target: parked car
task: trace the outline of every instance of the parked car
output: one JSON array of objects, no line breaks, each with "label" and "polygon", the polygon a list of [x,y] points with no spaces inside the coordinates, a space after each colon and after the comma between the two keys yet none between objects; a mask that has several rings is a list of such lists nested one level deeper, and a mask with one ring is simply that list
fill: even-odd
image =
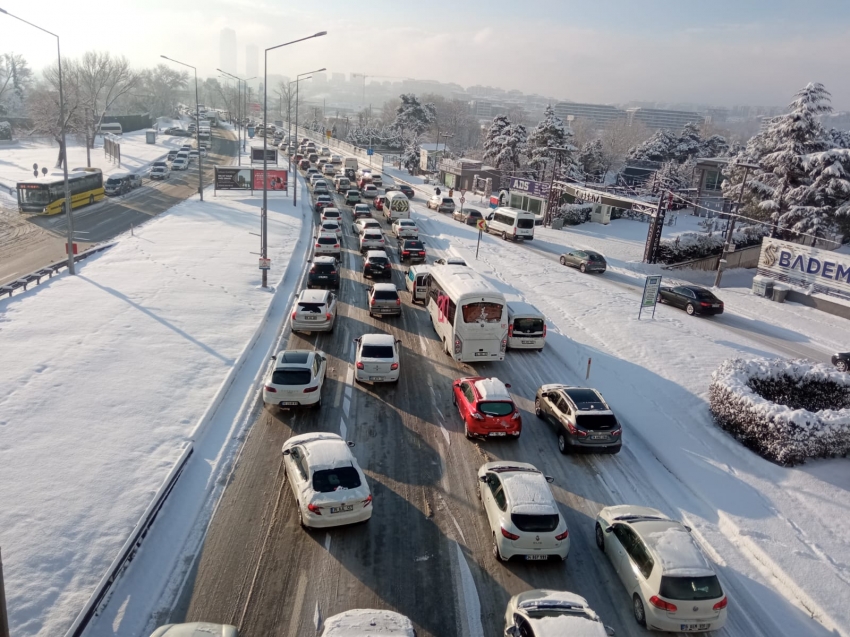
[{"label": "parked car", "polygon": [[308,272],[307,283],[308,288],[320,287],[338,289],[340,285],[339,265],[336,259],[331,256],[318,256],[313,259],[311,267]]},{"label": "parked car", "polygon": [[574,450],[596,450],[616,454],[622,449],[622,426],[599,392],[595,389],[555,384],[545,384],[537,390],[535,401],[535,414],[554,428],[557,438],[558,449],[563,454],[567,454]]},{"label": "parked car", "polygon": [[280,352],[272,357],[275,362],[269,371],[264,382],[263,395],[264,404],[286,408],[305,406],[321,407],[322,391],[327,369],[327,357],[322,351],[306,350],[289,350]]},{"label": "parked car", "polygon": [[405,238],[418,239],[419,233],[418,227],[414,221],[408,218],[401,218],[403,219],[398,219],[393,223],[391,228],[394,235],[400,239]]},{"label": "parked car", "polygon": [[352,227],[354,234],[358,235],[362,234],[365,230],[370,229],[381,231],[381,226],[380,222],[374,219],[371,217],[357,219],[354,223]]},{"label": "parked car", "polygon": [[619,505],[600,509],[595,522],[595,535],[598,548],[608,556],[631,598],[632,613],[638,624],[652,630],[693,633],[720,630],[726,623],[728,601],[714,570],[691,535],[689,527],[652,508],[633,505]]},{"label": "parked car", "polygon": [[724,310],[724,303],[709,290],[695,285],[685,285],[673,287],[661,286],[658,296],[658,302],[668,304],[683,309],[690,315],[711,315],[722,314]]},{"label": "parked car", "polygon": [[366,521],[371,517],[373,500],[366,478],[350,449],[355,443],[345,441],[335,433],[313,432],[290,437],[283,445],[284,467],[287,479],[296,501],[300,525],[321,528]]},{"label": "parked car", "polygon": [[352,215],[355,220],[362,218],[371,218],[372,216],[371,210],[368,204],[356,204],[353,206]]},{"label": "parked car", "polygon": [[167,165],[165,166],[155,166],[151,168],[150,175],[150,179],[160,180],[164,180],[169,178],[170,174],[170,170]]},{"label": "parked car", "polygon": [[355,189],[348,189],[345,195],[345,203],[349,205],[355,204],[361,202],[361,197],[359,191]]},{"label": "parked car", "polygon": [[455,209],[455,204],[452,198],[439,195],[434,195],[427,201],[427,208],[436,210],[438,212],[453,213]]},{"label": "parked car", "polygon": [[522,428],[521,414],[507,390],[511,387],[497,378],[467,377],[458,379],[452,382],[453,401],[464,424],[464,431],[467,438],[508,437],[519,438]]},{"label": "parked car", "polygon": [[391,278],[392,272],[392,265],[385,251],[381,249],[371,249],[366,251],[363,268],[363,274],[364,278]]},{"label": "parked car", "polygon": [[339,259],[341,255],[341,244],[339,238],[334,234],[318,235],[315,240],[313,253],[314,257],[321,255],[330,255]]},{"label": "parked car", "polygon": [[[355,382],[387,382],[394,383],[398,381],[400,374],[399,340],[395,340],[390,334],[365,334],[356,339],[355,364]],[[382,286],[387,286],[392,284],[376,284]]]},{"label": "parked car", "polygon": [[514,557],[521,557],[527,561],[544,561],[554,557],[566,562],[570,548],[569,530],[549,486],[553,480],[528,463],[512,461],[485,462],[477,471],[479,494],[491,531],[493,554],[498,560],[507,561]]},{"label": "parked car", "polygon": [[464,259],[457,257],[449,257],[447,258],[440,258],[435,261],[435,265],[453,265],[468,266]]},{"label": "parked car", "polygon": [[607,267],[607,263],[603,255],[597,252],[590,250],[572,250],[561,255],[560,260],[561,265],[578,268],[583,273],[604,273]]},{"label": "parked car", "polygon": [[295,302],[291,317],[291,328],[294,331],[315,332],[324,331],[332,333],[336,318],[337,298],[335,294],[327,290],[318,290],[306,289],[301,291]]},{"label": "parked car", "polygon": [[372,229],[366,229],[360,234],[359,249],[361,253],[371,250],[378,250],[383,251],[385,247],[385,240],[383,235],[380,231]]},{"label": "parked car", "polygon": [[360,609],[352,609],[330,617],[324,621],[324,628],[321,637],[351,637],[355,635],[366,635],[373,634],[385,637],[417,637],[412,622],[405,616],[395,612],[386,610]]},{"label": "parked car", "polygon": [[374,199],[378,193],[378,189],[372,184],[367,184],[362,187],[362,197],[369,199]]},{"label": "parked car", "polygon": [[831,360],[833,365],[840,371],[845,372],[850,368],[850,352],[845,352],[843,353],[837,353],[833,355]]},{"label": "parked car", "polygon": [[410,186],[406,184],[398,184],[396,188],[411,200],[414,196],[414,189]]},{"label": "parked car", "polygon": [[400,262],[424,262],[426,258],[425,243],[417,239],[405,239],[398,242],[398,254]]},{"label": "parked car", "polygon": [[452,218],[467,225],[475,226],[479,220],[483,220],[484,218],[483,214],[478,210],[473,208],[465,208],[461,210],[455,210],[452,214]]},{"label": "parked car", "polygon": [[551,635],[560,635],[572,637],[605,637],[614,635],[614,630],[603,625],[600,618],[591,608],[584,598],[571,592],[542,589],[534,589],[515,595],[509,600],[505,615],[505,637],[545,637]]}]

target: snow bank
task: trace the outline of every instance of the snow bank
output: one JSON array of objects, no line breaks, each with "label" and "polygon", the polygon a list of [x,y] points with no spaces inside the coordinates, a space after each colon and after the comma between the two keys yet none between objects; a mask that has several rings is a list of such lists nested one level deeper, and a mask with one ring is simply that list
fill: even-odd
[{"label": "snow bank", "polygon": [[[721,232],[711,234],[694,232],[683,232],[672,238],[662,239],[658,253],[658,262],[670,264],[721,254],[726,236]],[[742,248],[760,244],[763,237],[770,233],[766,226],[745,226],[734,231],[732,240],[738,248]]]},{"label": "snow bank", "polygon": [[830,366],[799,360],[795,361],[768,359],[733,359],[725,362],[713,373],[709,393],[710,408],[717,423],[747,446],[766,458],[784,465],[799,464],[812,457],[846,456],[850,448],[850,376],[834,370]]}]

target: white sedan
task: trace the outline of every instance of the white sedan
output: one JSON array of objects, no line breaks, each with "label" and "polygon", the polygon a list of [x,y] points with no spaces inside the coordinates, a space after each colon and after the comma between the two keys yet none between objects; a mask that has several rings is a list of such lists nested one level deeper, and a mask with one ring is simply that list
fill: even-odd
[{"label": "white sedan", "polygon": [[287,480],[295,497],[300,523],[303,527],[321,528],[367,521],[372,515],[372,496],[364,474],[350,450],[354,443],[345,441],[335,433],[314,432],[291,437],[283,445],[284,466]]},{"label": "white sedan", "polygon": [[386,610],[358,609],[352,609],[330,617],[324,623],[323,637],[351,637],[361,635],[379,635],[383,637],[417,637],[412,622],[405,616],[395,612]]},{"label": "white sedan", "polygon": [[398,381],[400,374],[400,361],[398,347],[400,340],[393,339],[392,335],[382,334],[366,334],[355,340],[356,347],[355,358],[355,382],[388,382],[393,383]]},{"label": "white sedan", "polygon": [[492,533],[493,554],[497,559],[506,561],[518,555],[527,560],[545,560],[555,556],[566,562],[570,547],[569,531],[548,485],[552,478],[545,476],[531,464],[511,461],[499,461],[483,464],[478,471],[479,493]]},{"label": "white sedan", "polygon": [[419,237],[419,229],[415,222],[410,219],[405,218],[401,219],[397,219],[392,225],[392,232],[397,238],[418,239]]},{"label": "white sedan", "polygon": [[289,350],[280,352],[272,357],[275,361],[264,382],[263,399],[265,404],[278,406],[285,409],[301,406],[321,407],[322,391],[327,369],[327,356],[320,351],[306,350]]},{"label": "white sedan", "polygon": [[506,626],[504,634],[509,637],[516,637],[554,635],[561,635],[573,637],[603,637],[614,635],[614,630],[603,625],[599,617],[590,607],[584,598],[571,592],[542,589],[536,589],[517,594],[508,601],[505,617]]}]

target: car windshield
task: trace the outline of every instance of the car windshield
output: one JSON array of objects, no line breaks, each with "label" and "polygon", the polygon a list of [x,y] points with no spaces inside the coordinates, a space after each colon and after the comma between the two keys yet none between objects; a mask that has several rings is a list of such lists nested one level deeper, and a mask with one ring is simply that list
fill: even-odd
[{"label": "car windshield", "polygon": [[[378,300],[395,300],[400,297],[398,297],[397,291],[393,290],[375,290],[374,294],[374,298]],[[387,261],[385,259],[381,259],[382,263]]]},{"label": "car windshield", "polygon": [[521,531],[526,532],[552,532],[558,527],[559,519],[559,514],[546,514],[542,515],[524,514],[512,513],[511,520],[516,527]]},{"label": "car windshield", "polygon": [[516,318],[513,323],[514,333],[520,332],[526,334],[539,333],[543,332],[544,324],[544,320],[537,318]]},{"label": "car windshield", "polygon": [[112,177],[107,180],[107,185],[109,185],[116,186],[121,184],[122,183],[122,179],[120,178],[116,178]]},{"label": "car windshield", "polygon": [[517,228],[522,229],[529,229],[534,227],[534,220],[532,219],[523,218],[517,220]]},{"label": "car windshield", "polygon": [[720,598],[723,594],[720,584],[715,575],[699,577],[678,577],[662,576],[659,591],[661,597],[674,600],[694,601]]},{"label": "car windshield", "polygon": [[313,313],[318,314],[324,312],[324,303],[306,302],[298,302],[298,311],[302,312]]},{"label": "car windshield", "polygon": [[316,471],[313,475],[312,483],[314,491],[321,493],[327,493],[341,490],[354,489],[362,485],[359,474],[353,466],[330,469]]},{"label": "car windshield", "polygon": [[389,345],[374,345],[368,344],[361,347],[361,358],[386,359],[394,359],[394,348]]},{"label": "car windshield", "polygon": [[481,401],[477,407],[478,411],[487,415],[496,416],[506,416],[512,413],[514,409],[513,403],[502,401]]},{"label": "car windshield", "polygon": [[469,303],[462,306],[462,312],[464,323],[499,323],[501,319],[503,310],[503,306],[499,303],[487,302],[479,302],[475,303]]},{"label": "car windshield", "polygon": [[301,386],[310,384],[312,380],[312,376],[309,369],[279,369],[273,371],[272,379],[272,383],[276,385],[286,385]]},{"label": "car windshield", "polygon": [[590,414],[584,415],[580,414],[576,416],[576,425],[581,428],[587,430],[611,430],[617,428],[618,424],[616,417],[611,414]]}]

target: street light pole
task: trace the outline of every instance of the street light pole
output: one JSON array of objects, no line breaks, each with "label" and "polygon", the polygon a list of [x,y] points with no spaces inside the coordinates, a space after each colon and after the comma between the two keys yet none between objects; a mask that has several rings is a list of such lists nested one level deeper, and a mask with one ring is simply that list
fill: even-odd
[{"label": "street light pole", "polygon": [[[327,31],[322,31],[309,36],[268,48],[264,50],[263,115],[264,134],[263,137],[263,196],[261,214],[261,259],[267,259],[267,133],[268,129],[267,124],[267,97],[268,93],[267,80],[267,66],[268,52],[280,48],[302,41],[326,35]],[[268,269],[263,268],[262,273],[262,288],[268,287],[267,282]]]},{"label": "street light pole", "polygon": [[[288,131],[288,144],[289,146],[293,145],[292,138],[293,133],[292,128],[292,96],[291,92],[293,84],[296,84],[296,92],[297,90],[297,84],[301,81],[312,78],[312,75],[307,75],[307,77],[301,77],[302,74],[296,77],[297,79],[289,82],[288,103],[287,119]],[[292,164],[292,154],[287,147],[287,151],[289,156],[289,175],[293,182],[293,190],[297,189],[297,183],[294,179],[294,176]],[[295,198],[293,205],[296,205],[297,202]],[[297,93],[296,95],[296,110],[297,108]],[[297,127],[295,131],[296,139],[297,137]]]},{"label": "street light pole", "polygon": [[[307,75],[311,78],[313,73],[321,72],[327,70],[324,68],[321,69],[304,73],[298,75],[296,81],[296,104],[295,133],[297,138],[298,132],[298,115],[299,95],[300,83],[301,79],[310,79],[307,77],[302,78],[302,76]],[[297,182],[295,182],[293,192],[293,206],[297,205]]]},{"label": "street light pole", "polygon": [[716,275],[714,283],[714,287],[720,287],[723,270],[723,266],[730,248],[736,220],[738,214],[739,214],[748,175],[750,169],[756,167],[745,163],[744,168],[745,170],[743,179],[741,183],[739,195],[735,207],[735,216],[732,216],[728,225],[722,253],[718,263]]},{"label": "street light pole", "polygon": [[70,275],[75,275],[75,264],[73,250],[73,220],[68,171],[68,151],[66,137],[66,125],[62,67],[60,45],[60,39],[58,35],[10,13],[0,7],[0,12],[35,28],[56,38],[57,42],[58,74],[60,109],[61,136],[64,184],[64,204],[67,220],[67,237],[68,271]]},{"label": "street light pole", "polygon": [[238,77],[221,69],[217,68],[218,71],[232,78],[237,80],[239,108],[240,114],[236,116],[239,118],[239,122],[237,123],[240,134],[237,141],[238,166],[241,166],[241,155],[244,150],[244,141],[246,133],[242,124],[242,120],[245,114],[243,108],[241,87],[241,83],[245,83],[247,92],[247,80],[256,79],[255,77],[244,79]]},{"label": "street light pole", "polygon": [[[198,149],[198,189],[201,203],[203,201],[203,155],[200,151],[200,128],[199,101],[197,77],[197,71],[196,67],[169,57],[161,55],[162,58],[187,67],[193,69],[195,81],[196,105],[196,145]],[[212,144],[210,138],[210,145]]]}]

